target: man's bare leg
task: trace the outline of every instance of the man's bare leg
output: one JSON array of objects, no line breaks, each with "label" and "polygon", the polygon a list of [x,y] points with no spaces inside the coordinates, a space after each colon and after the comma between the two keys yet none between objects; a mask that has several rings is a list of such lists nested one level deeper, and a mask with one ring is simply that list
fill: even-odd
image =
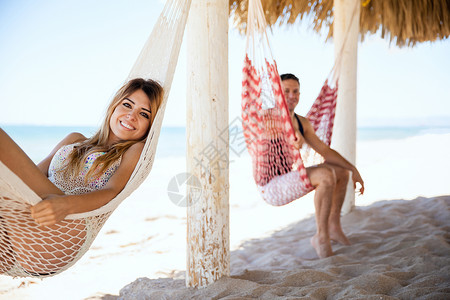
[{"label": "man's bare leg", "polygon": [[345,169],[338,166],[333,165],[329,165],[334,169],[336,177],[336,185],[333,194],[331,210],[328,223],[329,225],[329,229],[330,239],[344,245],[350,245],[350,242],[344,233],[341,226],[341,211],[343,203],[345,198],[349,176],[349,171]]},{"label": "man's bare leg", "polygon": [[335,188],[336,179],[335,178],[334,170],[324,165],[307,168],[308,177],[315,188],[315,195],[314,199],[317,231],[315,235],[311,239],[311,243],[320,259],[333,255],[330,241],[329,228],[328,224],[332,203],[333,192]]}]

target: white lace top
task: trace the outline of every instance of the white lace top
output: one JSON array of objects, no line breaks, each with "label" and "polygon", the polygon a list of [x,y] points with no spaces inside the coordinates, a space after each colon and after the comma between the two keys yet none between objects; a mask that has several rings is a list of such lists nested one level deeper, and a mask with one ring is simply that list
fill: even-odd
[{"label": "white lace top", "polygon": [[55,154],[50,164],[48,172],[50,181],[54,184],[63,192],[68,195],[76,195],[83,194],[102,189],[104,187],[120,165],[121,157],[115,162],[99,177],[93,177],[93,179],[85,182],[85,177],[95,160],[100,156],[105,154],[105,152],[97,152],[90,155],[86,160],[84,169],[80,173],[79,175],[73,178],[68,178],[64,176],[63,172],[59,172],[67,163],[66,159],[72,151],[75,145],[76,144],[72,144],[61,147]]}]

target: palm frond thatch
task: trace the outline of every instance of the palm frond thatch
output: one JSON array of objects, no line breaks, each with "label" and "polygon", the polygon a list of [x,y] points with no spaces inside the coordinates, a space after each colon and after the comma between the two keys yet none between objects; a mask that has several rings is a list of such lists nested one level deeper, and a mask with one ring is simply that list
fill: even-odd
[{"label": "palm frond thatch", "polygon": [[[380,31],[382,38],[388,39],[399,47],[408,46],[413,46],[421,42],[442,40],[450,37],[450,0],[375,0],[369,1],[365,0],[360,13],[360,29],[361,41],[368,34],[374,34]],[[261,0],[268,25],[272,27],[287,24],[293,25],[297,20],[306,20],[311,23],[313,30],[327,35],[327,39],[332,37],[333,31],[333,0]],[[229,0],[230,12],[235,25],[241,32],[245,31],[247,18],[248,0]]]}]

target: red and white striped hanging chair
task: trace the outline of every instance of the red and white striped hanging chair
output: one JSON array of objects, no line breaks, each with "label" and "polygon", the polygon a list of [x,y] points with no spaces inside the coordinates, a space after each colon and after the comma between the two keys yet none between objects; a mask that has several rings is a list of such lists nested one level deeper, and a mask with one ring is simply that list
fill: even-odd
[{"label": "red and white striped hanging chair", "polygon": [[[305,195],[314,189],[309,180],[302,157],[308,157],[308,161],[319,162],[321,158],[309,146],[304,146],[300,151],[294,148],[293,143],[296,137],[279,76],[276,63],[272,56],[266,32],[266,24],[260,0],[250,0],[248,11],[246,56],[243,69],[242,92],[242,108],[243,130],[248,151],[252,159],[254,179],[263,199],[269,204],[278,206],[287,204]],[[326,80],[317,98],[306,116],[311,123],[318,137],[330,146],[336,107],[337,89],[337,77]]]}]

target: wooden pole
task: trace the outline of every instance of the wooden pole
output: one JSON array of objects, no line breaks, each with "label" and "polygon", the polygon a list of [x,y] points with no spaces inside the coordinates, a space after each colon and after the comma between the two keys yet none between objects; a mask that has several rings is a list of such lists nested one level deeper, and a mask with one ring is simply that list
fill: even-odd
[{"label": "wooden pole", "polygon": [[[338,92],[337,104],[332,146],[334,148],[351,163],[355,164],[356,160],[356,128],[357,124],[356,115],[357,67],[357,54],[359,30],[360,10],[359,0],[334,0],[334,13],[333,36],[335,47],[335,58],[337,59],[345,39],[347,38],[343,52],[342,63],[340,67],[339,87]],[[346,197],[342,211],[344,214],[350,212],[355,203],[355,195],[352,180],[349,180]]]},{"label": "wooden pole", "polygon": [[186,285],[190,287],[204,287],[225,275],[230,275],[229,238],[229,182],[228,113],[228,0],[192,0],[187,29],[187,172],[197,178],[201,187],[201,195],[188,184],[187,235],[187,262]]}]

